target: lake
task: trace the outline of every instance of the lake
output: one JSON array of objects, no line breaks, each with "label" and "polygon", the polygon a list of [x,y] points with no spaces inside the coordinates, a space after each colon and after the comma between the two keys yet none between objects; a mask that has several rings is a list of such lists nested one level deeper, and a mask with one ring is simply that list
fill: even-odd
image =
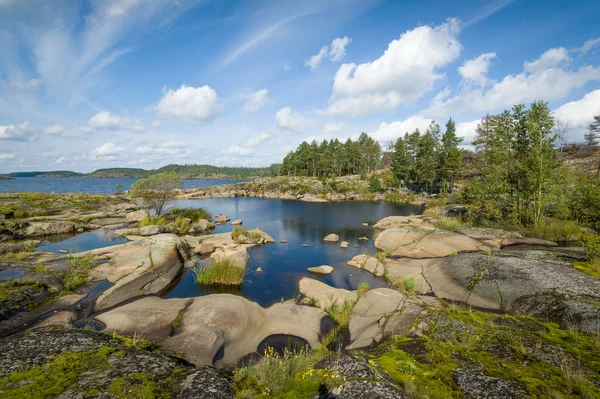
[{"label": "lake", "polygon": [[[17,178],[13,180],[0,180],[0,192],[39,192],[72,193],[107,194],[111,194],[115,193],[115,187],[117,183],[122,183],[122,190],[129,190],[132,183],[139,179],[133,178],[89,178],[75,177],[73,178]],[[186,179],[183,181],[185,189],[194,188],[198,188],[240,182],[233,180],[214,180]]]}]

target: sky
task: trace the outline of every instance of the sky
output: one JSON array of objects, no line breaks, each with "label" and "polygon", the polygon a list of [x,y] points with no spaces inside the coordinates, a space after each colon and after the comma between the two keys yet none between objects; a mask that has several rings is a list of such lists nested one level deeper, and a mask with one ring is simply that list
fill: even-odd
[{"label": "sky", "polygon": [[70,170],[85,172],[111,167],[157,168],[170,163],[233,166],[266,166],[276,163],[303,141],[356,138],[366,131],[385,146],[407,131],[426,128],[432,119],[443,125],[452,116],[466,145],[472,141],[480,118],[510,108],[515,104],[546,100],[557,118],[568,124],[567,142],[580,142],[594,115],[600,114],[600,29],[597,24],[600,2],[596,0],[553,1],[514,0],[405,0],[270,0],[235,1],[183,0],[0,0],[0,173],[39,170]]}]

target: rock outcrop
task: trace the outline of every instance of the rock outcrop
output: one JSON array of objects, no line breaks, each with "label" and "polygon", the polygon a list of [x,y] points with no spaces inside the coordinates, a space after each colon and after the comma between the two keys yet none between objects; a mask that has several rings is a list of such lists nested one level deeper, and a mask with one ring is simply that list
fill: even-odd
[{"label": "rock outcrop", "polygon": [[334,306],[343,306],[345,302],[355,303],[358,297],[357,291],[350,291],[345,289],[335,288],[311,278],[303,277],[299,283],[299,290],[301,294],[315,301],[316,305],[323,309],[329,309]]},{"label": "rock outcrop", "polygon": [[361,254],[354,257],[346,263],[351,266],[352,266],[369,271],[371,273],[377,276],[383,276],[385,273],[385,267],[377,258],[369,256],[364,254]]},{"label": "rock outcrop", "polygon": [[75,223],[54,221],[52,222],[37,222],[31,223],[25,230],[25,234],[29,237],[38,237],[50,235],[69,234],[75,233],[77,229]]},{"label": "rock outcrop", "polygon": [[310,267],[306,270],[312,273],[323,275],[326,275],[331,274],[334,270],[334,268],[330,266],[326,265],[321,265],[323,266]]}]

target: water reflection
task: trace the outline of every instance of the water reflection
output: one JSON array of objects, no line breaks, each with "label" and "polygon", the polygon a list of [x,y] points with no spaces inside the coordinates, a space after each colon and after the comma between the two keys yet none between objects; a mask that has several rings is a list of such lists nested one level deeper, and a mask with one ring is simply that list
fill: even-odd
[{"label": "water reflection", "polygon": [[111,229],[101,228],[96,230],[73,235],[49,236],[44,238],[45,242],[36,248],[36,252],[45,251],[57,253],[60,250],[64,250],[76,252],[81,252],[98,248],[128,243],[127,239],[116,234]]}]

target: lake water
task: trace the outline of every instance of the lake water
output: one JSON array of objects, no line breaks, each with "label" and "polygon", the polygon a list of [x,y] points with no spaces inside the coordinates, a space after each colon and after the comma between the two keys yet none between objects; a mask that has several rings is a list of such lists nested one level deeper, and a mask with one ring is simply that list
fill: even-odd
[{"label": "lake water", "polygon": [[[261,227],[275,239],[276,243],[249,248],[248,273],[240,289],[209,289],[197,286],[191,268],[162,295],[167,298],[198,296],[219,292],[228,292],[241,295],[264,306],[269,306],[276,302],[294,298],[298,293],[298,282],[303,277],[315,278],[335,287],[355,290],[361,282],[366,281],[370,288],[387,287],[387,282],[382,278],[378,278],[370,273],[346,264],[352,257],[365,251],[375,253],[373,242],[374,229],[360,224],[366,221],[370,225],[387,216],[419,214],[423,211],[418,206],[379,202],[343,202],[319,203],[251,198],[229,198],[177,201],[176,206],[180,208],[204,207],[213,214],[222,213],[228,215],[232,220],[241,219],[245,228]],[[306,268],[321,265],[334,266],[334,272],[327,276],[318,276],[307,272]],[[338,244],[323,243],[323,238],[330,233],[338,234],[341,240],[350,242],[350,247],[342,250]],[[215,227],[214,233],[231,231],[233,226],[228,224]],[[362,236],[368,237],[370,241],[362,242],[357,239]],[[259,266],[263,272],[255,271]],[[310,244],[305,249],[302,244]],[[287,243],[279,242],[288,239]]]},{"label": "lake water", "polygon": [[[0,192],[39,192],[72,193],[107,194],[111,194],[115,192],[115,187],[117,183],[122,183],[122,190],[129,190],[132,183],[138,180],[134,178],[82,178],[76,177],[74,178],[19,178],[12,180],[0,180]],[[183,181],[185,189],[192,188],[199,188],[217,185],[237,183],[235,180],[211,180],[187,179]]]}]

